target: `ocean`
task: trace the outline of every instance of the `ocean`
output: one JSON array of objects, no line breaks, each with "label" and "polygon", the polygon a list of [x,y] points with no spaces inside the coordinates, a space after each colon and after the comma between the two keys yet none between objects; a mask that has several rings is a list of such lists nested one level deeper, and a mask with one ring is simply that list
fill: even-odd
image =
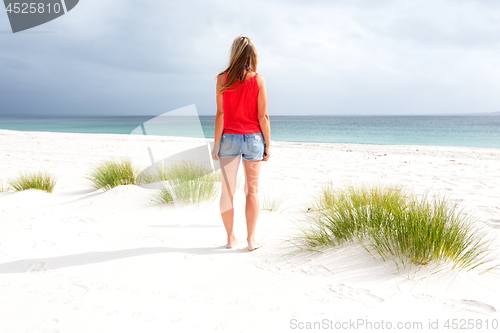
[{"label": "ocean", "polygon": [[[392,145],[419,145],[500,148],[500,116],[479,116],[270,116],[272,139],[278,141],[344,143]],[[144,123],[148,124],[156,123],[156,131],[146,131],[147,134],[196,137],[214,138],[214,116],[200,116],[199,120],[191,117],[117,116],[93,117],[22,117],[0,116],[0,129],[6,129],[22,131],[45,131],[52,132],[129,134]]]}]

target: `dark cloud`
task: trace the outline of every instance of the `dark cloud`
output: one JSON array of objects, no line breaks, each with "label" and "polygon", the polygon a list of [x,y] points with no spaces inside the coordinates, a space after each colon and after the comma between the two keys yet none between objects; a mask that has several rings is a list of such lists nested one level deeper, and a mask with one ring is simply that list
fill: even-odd
[{"label": "dark cloud", "polygon": [[[497,97],[500,86],[500,67],[497,63],[500,49],[496,36],[500,33],[500,6],[491,1],[341,1],[255,1],[250,5],[242,1],[175,1],[85,0],[65,16],[32,30],[56,32],[49,34],[0,34],[0,114],[139,114],[154,115],[192,104],[203,114],[215,114],[215,75],[225,67],[232,39],[242,33],[254,39],[259,51],[259,72],[265,76],[268,85],[270,114],[428,113],[457,112],[486,112],[498,110]],[[0,30],[9,30],[7,15],[0,15]]]}]

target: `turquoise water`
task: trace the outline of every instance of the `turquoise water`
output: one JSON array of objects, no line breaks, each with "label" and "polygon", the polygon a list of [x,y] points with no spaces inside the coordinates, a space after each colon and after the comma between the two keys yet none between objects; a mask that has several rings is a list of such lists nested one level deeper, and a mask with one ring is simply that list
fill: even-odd
[{"label": "turquoise water", "polygon": [[[422,145],[500,148],[500,116],[271,116],[272,139],[279,141],[346,143],[396,145]],[[83,133],[101,133],[130,134],[136,127],[156,117],[138,116],[90,117],[10,117],[0,116],[0,129],[8,129],[22,131],[37,131]],[[201,116],[199,120],[189,117],[161,117],[156,124],[163,130],[156,134],[178,136],[198,137],[200,123],[206,138],[213,138],[215,116]]]}]

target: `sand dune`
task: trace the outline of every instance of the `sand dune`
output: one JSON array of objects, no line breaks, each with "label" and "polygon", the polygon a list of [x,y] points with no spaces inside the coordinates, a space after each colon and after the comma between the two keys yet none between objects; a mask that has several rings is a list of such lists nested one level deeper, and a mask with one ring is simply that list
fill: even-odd
[{"label": "sand dune", "polygon": [[[496,271],[479,275],[477,271],[461,272],[445,269],[432,275],[433,267],[398,271],[393,263],[375,259],[359,245],[352,244],[318,253],[301,253],[289,242],[298,232],[295,222],[303,219],[309,203],[327,180],[338,186],[365,183],[401,184],[420,194],[427,192],[445,194],[460,202],[466,211],[476,215],[491,237],[497,237],[500,227],[500,149],[416,146],[391,146],[273,142],[271,161],[263,164],[260,186],[262,195],[285,198],[281,213],[261,212],[256,237],[266,245],[255,252],[248,252],[244,242],[232,251],[225,248],[225,234],[216,202],[200,206],[160,206],[152,202],[153,190],[133,185],[121,186],[105,192],[93,190],[85,177],[93,164],[111,156],[128,157],[143,167],[151,165],[148,146],[157,160],[203,144],[201,139],[125,135],[24,132],[0,130],[0,180],[6,181],[24,170],[53,172],[59,180],[52,194],[32,190],[0,193],[0,332],[272,332],[315,331],[303,329],[318,322],[327,327],[355,322],[360,325],[337,330],[357,331],[390,322],[394,331],[397,324],[422,323],[422,330],[414,326],[399,330],[403,332],[453,331],[444,327],[446,320],[474,320],[474,332],[494,332],[493,324],[500,328],[500,276]],[[236,235],[245,239],[244,193],[236,191]],[[438,320],[439,329],[428,328]]]}]

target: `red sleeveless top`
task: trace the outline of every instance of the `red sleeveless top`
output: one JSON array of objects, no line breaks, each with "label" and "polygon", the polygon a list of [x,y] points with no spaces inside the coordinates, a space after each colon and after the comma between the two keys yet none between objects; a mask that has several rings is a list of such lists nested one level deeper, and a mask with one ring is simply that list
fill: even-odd
[{"label": "red sleeveless top", "polygon": [[[223,93],[224,128],[223,133],[243,134],[256,133],[262,132],[261,131],[259,123],[257,101],[259,90],[257,79],[257,73],[251,78],[246,80],[240,85],[241,80],[239,80],[231,87]],[[225,73],[225,80],[227,80],[227,73]],[[234,90],[237,86],[238,88]]]}]

